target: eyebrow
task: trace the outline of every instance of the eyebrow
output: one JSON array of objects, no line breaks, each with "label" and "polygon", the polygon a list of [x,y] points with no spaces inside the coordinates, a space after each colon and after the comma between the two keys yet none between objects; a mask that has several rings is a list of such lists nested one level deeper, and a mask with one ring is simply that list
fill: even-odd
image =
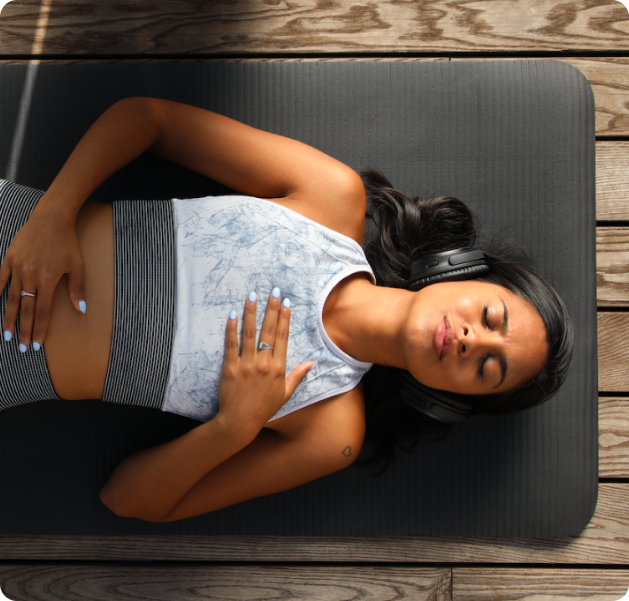
[{"label": "eyebrow", "polygon": [[[507,357],[503,354],[499,357],[499,361],[501,369],[501,381],[494,387],[496,388],[500,387],[504,381],[506,377],[508,366]],[[503,299],[501,299],[503,306],[503,319],[500,328],[505,336],[508,331],[509,323],[508,312],[507,307]]]}]

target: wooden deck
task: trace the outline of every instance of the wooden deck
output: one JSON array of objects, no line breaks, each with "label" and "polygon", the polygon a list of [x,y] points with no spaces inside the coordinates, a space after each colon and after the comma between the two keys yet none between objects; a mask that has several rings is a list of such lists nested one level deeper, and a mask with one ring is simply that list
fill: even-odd
[{"label": "wooden deck", "polygon": [[146,60],[160,61],[190,58],[312,60],[449,60],[535,58],[566,61],[581,70],[590,81],[596,97],[600,432],[600,473],[599,500],[594,518],[579,536],[562,541],[401,537],[367,538],[183,537],[67,537],[0,536],[0,583],[8,598],[30,600],[121,599],[392,599],[478,601],[590,599],[616,601],[629,589],[629,324],[629,12],[615,0],[179,0],[13,0],[0,15],[0,62],[56,62]]}]

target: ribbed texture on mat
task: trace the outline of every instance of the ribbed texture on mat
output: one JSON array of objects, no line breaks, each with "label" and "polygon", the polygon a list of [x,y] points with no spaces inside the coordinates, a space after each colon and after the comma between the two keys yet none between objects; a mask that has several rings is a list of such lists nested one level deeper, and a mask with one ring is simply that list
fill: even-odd
[{"label": "ribbed texture on mat", "polygon": [[[12,339],[8,341],[4,340],[4,329],[0,341],[0,409],[5,409],[26,403],[45,399],[59,400],[52,385],[44,353],[44,345],[36,352],[30,345],[25,354],[19,351],[20,332],[20,311],[18,315]],[[43,193],[42,191],[24,187],[5,180],[0,180],[0,255],[3,261],[6,252],[14,236],[28,219]],[[9,289],[7,285],[1,296],[0,317],[4,326],[4,318]]]},{"label": "ribbed texture on mat", "polygon": [[140,201],[114,201],[113,208],[115,271],[114,322],[110,359],[102,401],[162,409],[169,374],[175,315],[176,271],[174,219],[172,201]]}]

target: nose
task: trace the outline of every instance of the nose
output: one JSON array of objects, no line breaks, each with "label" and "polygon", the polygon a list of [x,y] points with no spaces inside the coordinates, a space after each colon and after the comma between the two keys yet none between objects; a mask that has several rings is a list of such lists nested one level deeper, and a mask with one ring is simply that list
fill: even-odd
[{"label": "nose", "polygon": [[497,352],[500,348],[502,340],[499,332],[489,331],[485,328],[472,327],[472,325],[464,324],[461,329],[460,336],[458,342],[459,354],[463,356],[469,356],[476,352],[483,353]]}]

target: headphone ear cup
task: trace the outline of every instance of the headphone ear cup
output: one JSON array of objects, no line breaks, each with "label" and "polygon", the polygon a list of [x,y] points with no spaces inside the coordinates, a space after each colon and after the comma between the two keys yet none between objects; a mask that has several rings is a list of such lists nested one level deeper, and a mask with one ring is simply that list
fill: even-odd
[{"label": "headphone ear cup", "polygon": [[416,291],[421,289],[429,285],[441,282],[456,281],[460,281],[478,278],[488,273],[491,269],[486,265],[474,265],[472,266],[459,268],[443,273],[417,279],[409,286],[409,290]]},{"label": "headphone ear cup", "polygon": [[452,393],[430,388],[420,383],[409,372],[403,371],[400,373],[399,392],[403,400],[417,411],[444,423],[452,423],[465,421],[473,412],[473,405],[469,396]]}]

